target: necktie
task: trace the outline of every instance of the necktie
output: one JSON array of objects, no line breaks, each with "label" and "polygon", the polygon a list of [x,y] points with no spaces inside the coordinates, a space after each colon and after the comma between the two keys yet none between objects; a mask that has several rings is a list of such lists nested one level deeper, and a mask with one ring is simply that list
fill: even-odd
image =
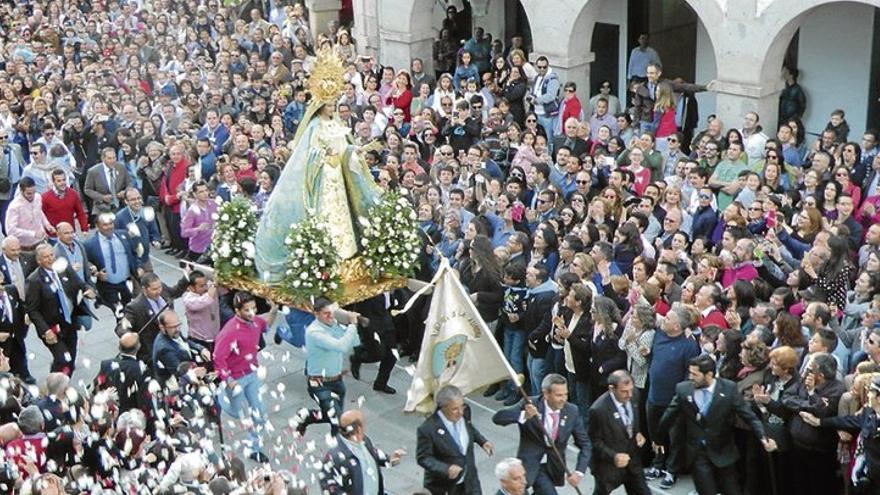
[{"label": "necktie", "polygon": [[550,411],[551,423],[551,439],[556,440],[558,436],[559,424],[559,411]]},{"label": "necktie", "polygon": [[461,431],[460,422],[456,422],[452,424],[453,428],[453,433],[455,442],[463,454],[466,454],[466,448],[463,444],[461,437]]},{"label": "necktie", "polygon": [[108,248],[110,255],[111,271],[115,274],[117,269],[116,260],[116,256],[114,247],[113,242],[113,237],[111,234],[111,237],[107,238]]},{"label": "necktie", "polygon": [[708,389],[701,389],[700,391],[701,397],[701,401],[700,412],[704,417],[708,410],[710,402],[711,397]]},{"label": "necktie", "polygon": [[156,300],[148,299],[154,314],[159,312],[159,311],[164,305],[164,301],[161,297]]},{"label": "necktie", "polygon": [[112,197],[112,204],[114,208],[118,207],[118,199],[116,195],[116,174],[117,174],[115,169],[110,169],[110,178],[109,191]]},{"label": "necktie", "polygon": [[64,289],[58,276],[53,270],[50,275],[57,289],[57,293],[62,310],[63,315],[65,320],[68,324],[72,322],[71,315],[71,309],[66,296],[64,292]]},{"label": "necktie", "polygon": [[632,406],[629,402],[624,405],[624,412],[625,424],[628,435],[631,437],[633,436],[633,425],[632,410]]}]

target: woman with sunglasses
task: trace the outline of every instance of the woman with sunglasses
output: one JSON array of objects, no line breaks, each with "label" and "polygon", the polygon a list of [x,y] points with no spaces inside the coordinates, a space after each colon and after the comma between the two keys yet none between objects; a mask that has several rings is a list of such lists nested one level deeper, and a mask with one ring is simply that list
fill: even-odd
[{"label": "woman with sunglasses", "polygon": [[575,190],[569,197],[569,204],[575,214],[575,222],[579,224],[586,218],[588,201],[587,195]]},{"label": "woman with sunglasses", "polygon": [[861,198],[861,188],[854,183],[851,179],[850,170],[845,165],[841,165],[833,169],[833,180],[839,184],[842,192],[851,196],[855,207],[858,208]]}]

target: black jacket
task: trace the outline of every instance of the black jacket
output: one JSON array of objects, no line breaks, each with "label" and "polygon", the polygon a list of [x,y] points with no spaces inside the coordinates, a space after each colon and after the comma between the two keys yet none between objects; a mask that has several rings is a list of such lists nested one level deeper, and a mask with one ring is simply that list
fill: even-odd
[{"label": "black jacket", "polygon": [[461,271],[461,281],[467,288],[470,294],[477,294],[476,307],[479,312],[482,319],[487,323],[497,320],[499,315],[504,294],[500,279],[495,279],[484,270],[473,272],[473,262],[471,261],[464,266]]},{"label": "black jacket", "polygon": [[[588,313],[584,313],[578,321],[567,340],[570,345],[575,369],[575,379],[580,382],[585,383],[589,383],[590,379],[590,364],[592,352],[591,338],[592,336],[593,323],[591,317]],[[573,316],[573,312],[566,309],[561,314],[567,327]]]},{"label": "black jacket", "polygon": [[[428,417],[417,429],[417,444],[416,459],[418,463],[424,470],[424,487],[434,495],[446,493],[455,487],[461,476],[465,476],[464,487],[464,493],[480,495],[481,491],[479,478],[474,455],[475,445],[483,445],[487,440],[476,428],[471,422],[470,408],[465,404],[464,416],[469,440],[466,454],[462,454],[458,446],[440,418],[438,411]],[[458,479],[450,480],[448,476],[448,467],[453,464],[464,468]]]},{"label": "black jacket", "polygon": [[802,411],[808,412],[822,419],[836,415],[838,410],[838,403],[845,390],[844,384],[837,380],[832,380],[816,387],[813,395],[809,394],[801,382],[791,390],[787,390],[782,400],[783,404],[791,413],[788,429],[795,447],[806,450],[829,452],[836,449],[838,437],[833,430],[813,427],[805,423],[798,413]]},{"label": "black jacket", "polygon": [[80,292],[88,289],[86,283],[74,272],[72,267],[68,266],[65,272],[59,275],[59,279],[66,295],[73,304],[71,322],[67,323],[64,318],[63,311],[50,276],[41,268],[35,270],[27,278],[25,305],[26,311],[38,334],[42,337],[49,328],[58,325],[60,331],[77,331],[76,317],[80,315],[93,315],[83,299],[78,305],[77,302]]},{"label": "black jacket", "polygon": [[115,357],[101,362],[100,371],[94,380],[95,390],[102,390],[112,386],[116,389],[119,396],[118,406],[121,412],[138,409],[148,413],[150,409],[150,402],[148,396],[149,373],[145,364],[132,356],[120,354]]},{"label": "black jacket", "polygon": [[[364,493],[363,479],[358,459],[344,442],[341,437],[337,437],[336,447],[329,450],[326,455],[322,470],[319,474],[320,483],[323,493],[330,495],[359,495]],[[378,482],[378,493],[384,493],[384,482],[381,467],[390,467],[390,462],[387,456],[381,451],[376,449],[369,437],[365,437],[364,442],[368,451],[375,461],[377,470]]]},{"label": "black jacket", "polygon": [[[735,382],[721,378],[716,378],[714,391],[709,408],[705,416],[701,414],[694,398],[695,387],[692,381],[684,381],[677,385],[672,401],[665,412],[660,423],[660,432],[668,432],[675,421],[680,419],[685,428],[686,436],[686,451],[691,454],[704,445],[708,457],[712,464],[720,468],[731,466],[739,459],[739,453],[734,441],[734,421],[737,416],[744,420],[759,438],[763,438],[765,433],[761,422],[737,390]],[[694,459],[689,459],[688,465],[692,463]]]},{"label": "black jacket", "polygon": [[[641,456],[636,437],[639,432],[640,420],[640,413],[638,405],[639,397],[633,396],[630,402],[632,412],[631,425],[632,435],[630,436],[624,421],[614,404],[610,392],[606,392],[595,400],[589,410],[589,436],[592,442],[591,470],[595,477],[606,480],[615,479],[621,470],[641,469],[639,460]],[[614,458],[617,453],[630,454],[630,465],[623,469],[615,467]]]},{"label": "black jacket", "polygon": [[552,329],[552,322],[551,311],[556,298],[556,292],[548,291],[530,295],[527,302],[527,307],[525,312],[522,317],[523,322],[522,326],[528,333],[528,346],[529,352],[533,357],[540,358],[544,358],[550,345],[550,333]]},{"label": "black jacket", "polygon": [[[138,359],[152,366],[152,348],[159,331],[158,317],[154,318],[155,314],[147,298],[142,292],[124,307],[124,315],[116,329],[117,334],[121,335],[126,332],[139,332],[140,342],[140,348],[137,355]],[[173,288],[164,284],[161,296],[170,310],[174,308],[173,301],[186,291],[188,282],[183,276]]]}]

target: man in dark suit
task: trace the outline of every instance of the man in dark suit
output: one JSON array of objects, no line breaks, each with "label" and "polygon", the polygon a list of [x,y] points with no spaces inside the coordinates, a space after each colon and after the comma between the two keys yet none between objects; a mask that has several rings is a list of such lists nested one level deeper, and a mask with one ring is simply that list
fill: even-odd
[{"label": "man in dark suit", "polygon": [[180,364],[186,362],[193,363],[194,371],[199,378],[204,377],[207,370],[206,365],[211,362],[211,354],[209,350],[195,342],[185,340],[180,332],[180,321],[174,310],[166,309],[156,318],[160,331],[154,340],[152,348],[151,361],[153,373],[156,378],[163,387],[170,378],[177,375]]},{"label": "man in dark suit", "polygon": [[365,433],[366,424],[362,412],[356,409],[344,411],[339,420],[340,433],[337,437],[337,445],[327,452],[322,471],[319,475],[322,493],[333,495],[360,495],[370,493],[385,493],[382,472],[380,468],[397,465],[405,453],[404,449],[398,449],[389,456],[374,446],[371,440]]},{"label": "man in dark suit", "polygon": [[[392,302],[391,293],[385,293],[360,302],[354,305],[351,310],[363,316],[367,321],[359,320],[358,330],[361,344],[355,348],[351,358],[351,371],[354,378],[360,380],[360,367],[362,363],[379,362],[379,370],[373,385],[373,390],[389,394],[395,394],[396,390],[388,385],[390,375],[397,360],[392,351],[395,346],[395,328],[389,311]],[[366,325],[360,323],[365,321]]]},{"label": "man in dark suit", "polygon": [[50,371],[59,371],[69,375],[74,371],[77,348],[77,334],[76,317],[82,314],[92,315],[90,309],[80,297],[94,298],[95,294],[76,273],[69,264],[61,274],[55,272],[52,267],[55,258],[53,248],[47,244],[40,244],[35,251],[38,268],[27,278],[25,305],[26,311],[40,338],[51,352],[53,359]]},{"label": "man in dark suit", "polygon": [[14,236],[5,237],[1,243],[3,254],[0,258],[0,272],[2,272],[4,279],[4,284],[10,284],[14,285],[19,293],[20,300],[24,298],[25,294],[26,279],[35,268],[36,264],[32,256],[26,253],[22,253],[20,241]]},{"label": "man in dark suit", "polygon": [[569,118],[564,124],[563,129],[564,133],[554,138],[551,144],[553,152],[552,158],[556,162],[556,154],[561,147],[567,148],[572,156],[580,157],[590,151],[590,143],[583,139],[577,136],[578,124],[578,120],[574,118]]},{"label": "man in dark suit", "polygon": [[678,384],[672,401],[661,419],[660,432],[668,432],[673,422],[681,421],[685,427],[686,446],[684,450],[690,454],[689,463],[697,492],[701,495],[713,495],[720,493],[727,495],[737,495],[742,493],[735,464],[739,456],[734,440],[734,421],[737,416],[749,425],[768,452],[775,450],[775,442],[767,437],[762,424],[737,389],[735,382],[715,377],[716,362],[708,355],[703,354],[691,359],[688,366],[689,380]]},{"label": "man in dark suit", "polygon": [[474,454],[474,445],[480,445],[487,454],[492,455],[495,447],[475,428],[470,419],[470,410],[464,403],[464,396],[459,388],[449,385],[439,389],[435,394],[437,410],[420,425],[417,431],[417,449],[416,458],[419,465],[425,469],[424,478],[424,487],[433,495],[451,495],[478,494],[482,493]]},{"label": "man in dark suit", "polygon": [[11,284],[0,287],[0,348],[9,359],[10,370],[13,374],[29,384],[35,384],[36,380],[30,373],[28,367],[26,343],[26,339],[29,325],[25,324],[25,307],[16,287]]},{"label": "man in dark suit", "polygon": [[101,303],[114,311],[130,302],[133,297],[128,282],[131,277],[138,278],[143,274],[139,264],[134,243],[141,241],[131,239],[126,231],[115,231],[113,216],[108,214],[101,214],[96,221],[97,232],[84,242],[87,258],[97,268],[97,289]]},{"label": "man in dark suit", "polygon": [[91,216],[95,216],[105,213],[116,212],[124,202],[124,192],[131,184],[126,168],[116,160],[116,151],[112,148],[104,148],[101,152],[102,162],[91,167],[87,172],[84,187],[84,193],[92,202]]},{"label": "man in dark suit", "polygon": [[[589,464],[589,439],[577,406],[568,402],[568,388],[566,379],[559,374],[550,373],[542,381],[542,397],[534,397],[515,406],[497,412],[493,417],[493,423],[503,426],[514,424],[519,424],[520,438],[517,457],[522,460],[526,470],[528,483],[537,495],[557,494],[556,486],[562,486],[566,481],[572,486],[578,486]],[[571,436],[580,450],[574,471],[569,473],[565,463],[566,449]],[[555,451],[548,445],[548,437],[552,439]]]},{"label": "man in dark suit", "polygon": [[120,413],[134,409],[149,413],[151,406],[149,398],[148,384],[150,377],[146,365],[136,357],[139,346],[138,334],[129,332],[122,335],[119,339],[119,352],[116,357],[101,361],[100,370],[94,380],[95,390],[101,390],[111,387],[115,388],[119,396],[118,404]]},{"label": "man in dark suit", "polygon": [[601,395],[589,409],[589,435],[592,442],[591,470],[595,479],[594,495],[606,495],[622,484],[628,494],[651,495],[644,477],[640,449],[646,441],[641,431],[638,402],[633,400],[634,383],[632,378],[625,370],[617,370],[608,376],[608,391]]},{"label": "man in dark suit", "polygon": [[137,357],[149,366],[153,365],[153,346],[159,331],[158,315],[164,310],[174,308],[173,301],[187,291],[188,281],[185,276],[172,288],[165,285],[156,273],[147,273],[140,278],[141,292],[138,296],[125,305],[122,317],[117,328],[117,334],[129,331],[139,333],[141,344]]}]

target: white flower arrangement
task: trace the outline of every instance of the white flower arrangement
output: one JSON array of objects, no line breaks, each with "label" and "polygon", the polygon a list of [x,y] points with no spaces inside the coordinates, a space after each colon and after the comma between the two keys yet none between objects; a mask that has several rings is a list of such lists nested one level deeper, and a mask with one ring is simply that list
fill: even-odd
[{"label": "white flower arrangement", "polygon": [[253,240],[256,235],[258,222],[256,212],[252,205],[248,200],[241,198],[236,198],[220,205],[216,216],[221,220],[215,226],[209,251],[219,278],[253,278],[257,275],[254,266],[255,247]]},{"label": "white flower arrangement", "polygon": [[358,221],[362,227],[361,238],[361,253],[365,266],[371,270],[373,277],[377,279],[382,276],[393,277],[410,277],[415,270],[422,245],[418,232],[417,217],[408,200],[395,193],[386,193],[378,204],[371,207],[368,212],[369,219],[359,218]]},{"label": "white flower arrangement", "polygon": [[340,287],[340,277],[338,271],[338,261],[333,254],[332,242],[327,229],[319,220],[317,215],[311,215],[298,224],[293,224],[285,240],[285,244],[289,250],[285,275],[283,283],[286,291],[297,301],[305,302],[315,297],[327,294],[331,294]]}]

